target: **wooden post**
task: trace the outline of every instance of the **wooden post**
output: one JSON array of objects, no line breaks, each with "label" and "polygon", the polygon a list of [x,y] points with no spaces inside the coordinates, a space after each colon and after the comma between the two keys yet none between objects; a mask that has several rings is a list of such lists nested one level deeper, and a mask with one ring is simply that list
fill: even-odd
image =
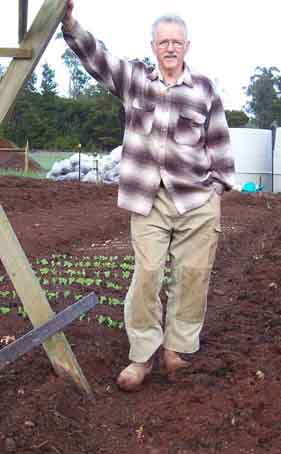
[{"label": "wooden post", "polygon": [[[40,285],[22,248],[1,205],[0,206],[0,257],[6,270],[23,305],[34,327],[40,326],[52,319],[55,315],[49,304],[45,294]],[[92,393],[91,389],[78,363],[64,334],[60,332],[50,338],[42,344],[57,374],[66,379],[70,379],[88,394]]]},{"label": "wooden post", "polygon": [[0,83],[0,123],[5,119],[12,107],[20,90],[28,79],[38,62],[54,33],[64,14],[66,4],[66,0],[45,0],[42,6],[29,30],[24,37],[20,44],[20,48],[26,49],[33,49],[32,58],[28,60],[22,59],[13,59]]},{"label": "wooden post", "polygon": [[18,7],[19,12],[18,31],[18,42],[21,43],[27,30],[28,7],[28,0],[18,0],[19,4],[19,9]]},{"label": "wooden post", "polygon": [[25,163],[24,170],[26,173],[29,169],[29,144],[28,140],[27,140],[25,148]]}]

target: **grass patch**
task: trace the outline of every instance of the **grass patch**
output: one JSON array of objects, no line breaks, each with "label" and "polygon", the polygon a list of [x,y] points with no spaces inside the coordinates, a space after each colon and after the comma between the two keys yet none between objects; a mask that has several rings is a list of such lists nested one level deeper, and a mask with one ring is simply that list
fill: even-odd
[{"label": "grass patch", "polygon": [[60,161],[64,159],[67,159],[75,153],[75,151],[71,152],[58,152],[40,151],[38,152],[31,152],[29,156],[35,161],[42,167],[42,171],[33,171],[29,170],[26,172],[20,169],[12,169],[7,168],[7,169],[0,168],[0,176],[7,176],[26,177],[38,179],[45,179],[47,173],[52,167],[55,162]]},{"label": "grass patch", "polygon": [[45,179],[46,177],[46,173],[45,171],[41,172],[27,171],[26,173],[24,170],[14,169],[1,169],[0,167],[0,176],[7,176],[26,177],[38,179]]},{"label": "grass patch", "polygon": [[40,166],[48,172],[52,167],[54,163],[62,160],[70,158],[75,152],[75,151],[64,152],[64,151],[60,152],[40,151],[36,152],[34,152],[30,153],[30,157],[40,164]]}]

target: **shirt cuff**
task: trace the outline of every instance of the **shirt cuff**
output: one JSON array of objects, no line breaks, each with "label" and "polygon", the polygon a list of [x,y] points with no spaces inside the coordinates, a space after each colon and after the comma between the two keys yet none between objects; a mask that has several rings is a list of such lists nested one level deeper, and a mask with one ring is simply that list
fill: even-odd
[{"label": "shirt cuff", "polygon": [[213,184],[214,189],[216,193],[220,196],[222,196],[225,190],[225,186],[221,183],[218,181],[214,181]]}]

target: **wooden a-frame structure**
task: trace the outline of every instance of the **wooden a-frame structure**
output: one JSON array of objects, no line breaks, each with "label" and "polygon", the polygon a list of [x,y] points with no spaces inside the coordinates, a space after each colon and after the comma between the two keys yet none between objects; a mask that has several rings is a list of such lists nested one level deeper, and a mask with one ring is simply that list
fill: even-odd
[{"label": "wooden a-frame structure", "polygon": [[[81,369],[61,328],[78,316],[84,309],[88,310],[98,302],[94,295],[81,302],[75,314],[70,311],[57,320],[37,279],[21,247],[2,207],[0,205],[0,259],[5,267],[10,278],[35,329],[27,339],[22,338],[12,344],[10,350],[0,353],[5,358],[16,358],[25,351],[30,350],[33,346],[32,341],[36,345],[42,344],[57,374],[73,381],[88,394],[91,395],[91,389]],[[11,110],[18,94],[32,73],[58,26],[64,13],[66,5],[66,0],[45,0],[42,5],[29,30],[27,30],[28,6],[28,0],[18,0],[19,10],[18,38],[19,48],[0,48],[0,57],[12,57],[12,60],[0,84],[0,123],[5,119]],[[54,333],[48,337],[50,332]]]}]

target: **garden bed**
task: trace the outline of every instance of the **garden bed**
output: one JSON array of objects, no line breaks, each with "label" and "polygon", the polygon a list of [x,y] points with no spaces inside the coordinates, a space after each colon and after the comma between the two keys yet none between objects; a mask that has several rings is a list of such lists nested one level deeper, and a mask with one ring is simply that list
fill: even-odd
[{"label": "garden bed", "polygon": [[[170,381],[162,374],[157,364],[151,377],[137,393],[120,392],[115,383],[116,376],[127,363],[128,345],[123,326],[123,301],[132,275],[134,262],[129,237],[129,214],[117,208],[117,187],[109,186],[2,177],[0,181],[1,202],[53,308],[57,312],[94,290],[102,304],[67,327],[65,333],[94,392],[93,402],[71,385],[56,377],[42,348],[35,349],[0,372],[0,453],[13,452],[20,454],[110,454],[114,453],[187,454],[239,454],[279,454],[281,442],[281,418],[280,414],[281,374],[281,283],[281,195],[228,193],[223,198],[222,232],[210,287],[207,317],[202,334],[200,352],[190,356],[190,367]],[[0,349],[8,341],[21,336],[32,328],[4,270],[0,264]],[[169,276],[169,263],[161,296],[165,305]]]}]

